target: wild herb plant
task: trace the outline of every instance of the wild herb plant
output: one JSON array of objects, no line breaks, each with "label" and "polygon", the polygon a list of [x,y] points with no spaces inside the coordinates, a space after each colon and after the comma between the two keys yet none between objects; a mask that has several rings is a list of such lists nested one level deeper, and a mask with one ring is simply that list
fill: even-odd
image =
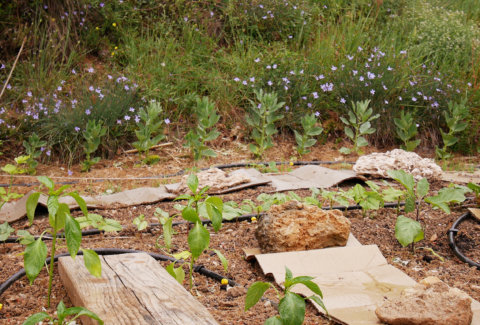
[{"label": "wild herb plant", "polygon": [[301,123],[303,130],[303,134],[296,130],[294,130],[295,139],[297,144],[297,151],[300,156],[310,152],[308,148],[313,146],[318,141],[314,137],[318,136],[323,132],[323,128],[319,126],[316,126],[317,120],[315,113],[311,113],[313,114],[305,115],[301,118]]},{"label": "wild herb plant", "polygon": [[91,156],[98,148],[100,144],[102,137],[104,137],[107,131],[103,126],[103,122],[101,121],[89,120],[87,124],[86,128],[83,132],[83,136],[85,140],[84,150],[86,157],[82,164],[82,172],[89,172],[92,166],[100,161],[100,157],[91,158]]},{"label": "wild herb plant", "polygon": [[[269,288],[273,288],[275,291],[279,300],[278,309],[279,315],[271,317],[265,321],[264,325],[279,325],[283,324],[296,325],[302,325],[305,317],[306,300],[311,300],[320,306],[328,315],[328,312],[323,302],[323,295],[317,284],[312,281],[315,278],[308,276],[303,276],[293,277],[292,273],[288,267],[285,267],[285,282],[283,283],[284,289],[283,295],[277,290],[275,286],[267,282],[254,282],[248,289],[245,300],[245,312],[258,303],[258,302]],[[304,298],[296,293],[292,292],[292,288],[298,284],[302,284],[312,291],[314,295]]]},{"label": "wild herb plant", "polygon": [[25,174],[28,170],[22,166],[27,165],[30,158],[29,156],[19,156],[14,159],[16,164],[14,165],[8,164],[0,169],[10,175],[9,185],[5,191],[5,187],[0,187],[0,209],[8,202],[23,197],[23,194],[17,193],[12,191],[14,175]]},{"label": "wild herb plant", "polygon": [[283,118],[283,114],[279,113],[279,109],[284,106],[284,102],[278,102],[277,95],[276,93],[264,93],[262,89],[254,91],[255,93],[258,104],[250,99],[251,106],[246,117],[246,122],[252,129],[252,137],[256,144],[250,144],[249,149],[256,157],[261,158],[266,150],[273,146],[272,137],[278,131],[275,126],[275,122],[280,120]]},{"label": "wild herb plant", "polygon": [[414,151],[416,147],[420,144],[420,139],[415,139],[415,137],[418,133],[416,121],[415,123],[412,113],[406,113],[402,110],[399,118],[394,118],[394,122],[396,127],[396,132],[398,137],[403,143],[402,149],[409,151]]},{"label": "wild herb plant", "polygon": [[379,117],[379,114],[373,115],[373,110],[367,106],[369,106],[370,100],[366,100],[364,101],[357,101],[356,103],[352,102],[352,109],[348,111],[348,119],[344,117],[340,117],[341,121],[345,124],[345,135],[352,140],[354,145],[352,149],[349,149],[343,146],[339,151],[343,154],[349,154],[353,152],[358,154],[362,154],[361,147],[368,145],[368,142],[363,135],[368,135],[374,133],[376,129],[371,126],[371,122]]},{"label": "wild herb plant", "polygon": [[[70,214],[70,210],[67,204],[58,202],[62,196],[71,196],[77,203],[83,212],[84,216],[88,215],[87,207],[83,199],[77,192],[64,192],[70,185],[64,185],[55,190],[55,184],[51,179],[45,176],[36,177],[48,190],[47,206],[48,210],[50,227],[42,232],[38,239],[26,245],[24,256],[24,268],[31,285],[45,264],[48,253],[46,244],[43,242],[42,238],[45,233],[51,234],[52,240],[50,255],[50,265],[48,268],[49,280],[48,284],[47,307],[50,307],[50,302],[53,278],[54,258],[57,247],[57,234],[64,228],[66,244],[71,257],[75,258],[80,248],[82,236],[80,225]],[[84,249],[83,253],[85,266],[91,274],[97,277],[101,277],[101,262],[96,252],[89,249]],[[28,197],[26,204],[27,216],[31,224],[33,221],[36,207],[41,193],[36,191]]]},{"label": "wild herb plant", "polygon": [[132,224],[136,226],[138,231],[141,231],[147,228],[148,224],[149,223],[145,220],[145,216],[144,214],[140,214],[140,215],[133,219]]},{"label": "wild herb plant", "polygon": [[36,167],[38,166],[38,162],[36,159],[41,156],[42,151],[39,149],[46,146],[47,142],[45,141],[41,141],[37,134],[34,132],[29,136],[28,140],[24,140],[23,143],[26,153],[29,157],[27,163],[29,167],[28,170],[29,174],[36,174]]},{"label": "wild herb plant", "polygon": [[[207,217],[211,222],[215,232],[221,228],[222,224],[223,202],[219,197],[209,197],[206,193],[210,187],[199,188],[198,177],[194,174],[190,174],[187,179],[187,185],[192,194],[186,194],[178,196],[175,200],[188,200],[187,206],[176,206],[177,209],[181,210],[181,215],[183,219],[194,224],[193,228],[189,232],[187,241],[189,246],[189,251],[184,251],[178,254],[172,255],[178,259],[189,260],[189,286],[191,290],[193,286],[193,266],[195,262],[201,255],[204,251],[208,249],[210,242],[210,234],[208,230],[201,221],[200,216]],[[228,266],[228,262],[220,251],[213,250],[218,256],[226,270]],[[180,276],[182,272],[177,269],[172,266],[170,270],[178,270],[170,274],[180,280],[175,276]]]},{"label": "wild herb plant", "polygon": [[28,318],[22,325],[35,325],[46,321],[50,324],[55,325],[67,325],[77,323],[74,321],[80,317],[88,317],[92,319],[97,321],[99,325],[103,325],[104,323],[99,317],[98,315],[83,307],[74,307],[66,308],[62,300],[57,306],[56,314],[52,316],[45,312],[36,313]]},{"label": "wild herb plant", "polygon": [[[132,144],[138,151],[140,158],[145,164],[149,164],[157,162],[160,158],[157,156],[149,156],[149,150],[165,138],[162,125],[164,122],[161,117],[163,110],[160,103],[152,101],[147,108],[148,109],[141,108],[138,115],[140,119],[137,123],[138,130],[135,130],[135,134],[138,140]],[[142,158],[142,154],[145,156]]]},{"label": "wild herb plant", "polygon": [[216,112],[215,104],[208,99],[208,97],[201,98],[197,98],[196,101],[195,113],[197,120],[196,128],[190,131],[184,138],[187,142],[184,146],[190,148],[194,160],[197,161],[205,157],[216,157],[215,151],[208,147],[205,143],[216,139],[220,134],[215,127],[220,117]]},{"label": "wild herb plant", "polygon": [[450,147],[457,143],[458,139],[455,134],[463,131],[467,128],[468,124],[465,120],[469,115],[469,110],[466,105],[466,99],[459,103],[450,101],[448,104],[448,109],[444,113],[445,121],[449,130],[447,134],[442,130],[440,130],[443,142],[443,146],[441,149],[437,146],[435,150],[437,158],[444,160],[448,159],[452,157],[451,153],[448,152],[448,147]]}]

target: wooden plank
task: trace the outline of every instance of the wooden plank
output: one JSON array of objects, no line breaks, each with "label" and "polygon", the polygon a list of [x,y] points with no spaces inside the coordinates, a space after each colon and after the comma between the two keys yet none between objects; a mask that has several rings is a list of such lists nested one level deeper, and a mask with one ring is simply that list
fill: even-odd
[{"label": "wooden plank", "polygon": [[[100,256],[102,263],[102,277],[98,279],[90,275],[83,263],[83,256],[78,256],[73,260],[69,257],[63,257],[59,259],[59,273],[70,298],[74,306],[82,306],[96,313],[107,324],[163,324],[167,325],[208,324],[219,325],[204,306],[200,303],[181,285],[156,261],[150,255],[143,253],[126,254],[105,256]],[[83,324],[93,325],[97,323],[88,318],[82,319]]]},{"label": "wooden plank", "polygon": [[470,208],[468,209],[475,218],[479,221],[480,221],[480,209],[472,208]]}]

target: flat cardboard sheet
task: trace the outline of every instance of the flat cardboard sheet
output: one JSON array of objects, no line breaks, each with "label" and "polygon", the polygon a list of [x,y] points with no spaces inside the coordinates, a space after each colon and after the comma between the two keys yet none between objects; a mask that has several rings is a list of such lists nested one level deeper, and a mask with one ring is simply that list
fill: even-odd
[{"label": "flat cardboard sheet", "polygon": [[347,180],[354,179],[365,180],[364,176],[358,176],[353,170],[336,170],[324,167],[313,165],[305,165],[289,173],[281,175],[270,175],[268,176],[271,181],[271,185],[278,191],[284,191],[300,189],[308,189],[313,187],[318,188],[328,188]]},{"label": "flat cardboard sheet", "polygon": [[[315,277],[314,282],[318,284],[324,296],[323,301],[328,311],[333,318],[345,324],[360,325],[380,324],[374,312],[377,306],[387,297],[398,296],[402,290],[416,284],[414,280],[398,269],[388,264],[376,245],[365,245],[314,250],[256,255],[257,260],[265,274],[272,274],[276,282],[280,285],[285,279],[285,265],[291,270],[294,276],[310,276]],[[309,297],[313,293],[304,286],[299,285],[292,288],[295,292]],[[315,304],[319,312],[324,310]]]}]

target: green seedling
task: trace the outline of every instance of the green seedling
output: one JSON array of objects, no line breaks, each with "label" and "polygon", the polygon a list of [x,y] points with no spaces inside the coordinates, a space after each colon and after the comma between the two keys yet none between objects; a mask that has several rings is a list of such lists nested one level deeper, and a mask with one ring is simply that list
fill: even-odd
[{"label": "green seedling", "polygon": [[405,193],[404,191],[396,189],[392,187],[385,181],[383,183],[388,187],[385,189],[381,190],[380,187],[371,181],[366,181],[366,184],[375,192],[379,194],[382,198],[384,202],[397,202],[397,215],[401,214],[400,213],[400,202],[403,197]]},{"label": "green seedling", "polygon": [[138,140],[132,144],[138,150],[139,156],[143,163],[149,165],[158,162],[160,158],[155,155],[149,155],[149,152],[152,147],[160,143],[165,137],[163,133],[163,125],[164,121],[160,118],[163,110],[159,102],[151,101],[147,109],[141,108],[139,112],[140,121],[136,124],[138,129],[134,132]]},{"label": "green seedling", "polygon": [[450,214],[449,204],[454,204],[463,202],[467,199],[464,194],[471,190],[468,188],[453,185],[439,190],[437,195],[428,197],[425,198],[425,202],[431,204],[434,208],[438,208],[445,212],[445,213]]},{"label": "green seedling", "polygon": [[422,227],[419,222],[407,217],[400,215],[397,219],[395,227],[395,237],[404,248],[411,244],[412,246],[412,251],[414,251],[414,243],[424,239],[424,232]]},{"label": "green seedling", "polygon": [[379,117],[379,114],[373,115],[373,109],[368,107],[370,100],[365,101],[357,101],[356,103],[352,102],[352,109],[348,113],[348,119],[344,117],[340,117],[341,121],[345,124],[345,133],[352,141],[354,145],[352,149],[342,147],[339,151],[343,154],[347,155],[353,152],[360,154],[364,153],[360,148],[368,145],[368,142],[364,136],[374,133],[377,130],[371,126],[371,122]]},{"label": "green seedling", "polygon": [[[211,197],[206,194],[209,188],[205,187],[200,189],[198,179],[195,174],[190,174],[187,179],[187,185],[192,193],[178,196],[175,200],[188,200],[187,206],[178,205],[175,207],[181,211],[181,215],[183,219],[194,224],[193,228],[189,232],[187,241],[189,246],[189,250],[181,253],[185,257],[183,260],[189,259],[189,286],[191,291],[193,284],[193,266],[195,262],[201,255],[204,251],[208,249],[210,242],[210,234],[208,230],[201,221],[200,216],[208,218],[211,222],[215,232],[221,228],[223,219],[222,215],[223,211],[223,201],[218,197]],[[226,270],[228,263],[224,256],[217,250],[212,250],[217,254]]]},{"label": "green seedling", "polygon": [[[269,288],[273,288],[275,291],[279,300],[278,309],[279,315],[271,317],[265,321],[265,325],[302,325],[305,317],[306,300],[311,300],[320,306],[328,315],[328,312],[323,302],[323,295],[317,284],[312,281],[315,278],[307,276],[299,276],[294,278],[291,271],[286,266],[285,281],[283,285],[285,288],[282,296],[275,286],[267,282],[254,282],[248,289],[245,300],[245,311],[247,311],[256,304],[262,298],[264,294]],[[312,291],[314,295],[304,298],[296,293],[292,292],[292,288],[298,284],[302,284]]]},{"label": "green seedling", "polygon": [[303,130],[303,134],[302,134],[296,130],[294,130],[295,139],[297,144],[297,151],[300,156],[310,152],[308,148],[313,146],[318,141],[314,137],[320,135],[323,131],[322,127],[317,126],[317,119],[314,113],[306,115],[301,118],[301,123]]},{"label": "green seedling", "polygon": [[[42,232],[38,239],[26,245],[24,256],[24,268],[31,285],[45,264],[48,252],[47,247],[42,238],[45,233],[51,234],[52,240],[50,253],[51,261],[48,270],[49,278],[47,300],[47,307],[50,307],[50,301],[53,277],[54,259],[57,247],[57,235],[63,228],[68,251],[71,257],[75,258],[81,246],[82,235],[80,225],[70,214],[70,210],[67,204],[58,202],[62,196],[71,196],[77,203],[86,217],[88,214],[86,202],[75,192],[64,192],[70,185],[64,185],[55,190],[55,184],[51,179],[45,176],[36,177],[48,190],[47,208],[48,210],[50,227]],[[97,277],[101,277],[101,265],[100,260],[96,252],[88,249],[84,249],[83,253],[85,265],[91,274]],[[36,191],[28,197],[26,204],[27,216],[31,224],[33,221],[36,207],[41,193]]]},{"label": "green seedling", "polygon": [[186,143],[184,146],[190,148],[194,161],[198,161],[204,157],[216,157],[217,155],[213,149],[209,148],[206,144],[207,142],[215,140],[221,133],[214,127],[220,118],[215,109],[215,104],[208,99],[208,97],[203,97],[202,99],[198,98],[196,100],[195,114],[197,118],[197,124],[196,128],[190,131],[185,137]]},{"label": "green seedling", "polygon": [[285,103],[283,102],[278,102],[277,93],[264,93],[263,90],[256,90],[255,93],[258,103],[250,100],[251,106],[246,117],[246,122],[252,129],[252,137],[256,144],[250,144],[249,149],[256,157],[261,158],[266,150],[273,147],[272,136],[278,132],[275,126],[275,122],[282,119],[284,115],[279,112],[279,109],[283,107]]},{"label": "green seedling", "polygon": [[[172,224],[174,216],[176,215],[171,216],[165,211],[159,208],[157,208],[154,213],[154,215],[158,220],[161,225],[162,225],[164,246],[166,250],[170,253],[172,245],[172,243],[174,232]],[[157,247],[160,247],[158,243],[159,240],[161,236],[159,236],[156,243]]]},{"label": "green seedling", "polygon": [[316,206],[320,208],[322,208],[323,205],[321,201],[318,200],[318,196],[320,195],[321,191],[317,188],[310,188],[311,194],[312,195],[304,198],[303,197],[303,202],[307,204]]},{"label": "green seedling", "polygon": [[0,224],[0,242],[5,241],[15,230],[7,223],[9,222],[4,222],[6,223]]},{"label": "green seedling", "polygon": [[347,207],[349,204],[349,199],[350,197],[345,194],[347,192],[339,191],[340,192],[322,190],[321,195],[323,199],[327,200],[331,210],[333,207],[333,203],[335,202],[342,206]]},{"label": "green seedling", "polygon": [[409,151],[414,151],[416,147],[420,144],[420,140],[414,138],[418,134],[417,125],[414,120],[412,113],[406,113],[402,110],[399,118],[394,118],[394,122],[396,126],[396,132],[398,137],[403,143],[402,149]]},{"label": "green seedling", "polygon": [[360,205],[362,209],[362,214],[364,217],[367,215],[367,211],[372,210],[377,210],[384,206],[384,201],[382,196],[378,193],[374,191],[367,191],[361,184],[356,184],[352,189],[352,197],[356,204]]},{"label": "green seedling", "polygon": [[83,133],[83,136],[85,140],[84,149],[85,154],[86,158],[82,163],[82,172],[89,172],[92,166],[100,161],[100,157],[91,158],[91,156],[98,148],[100,144],[102,137],[106,135],[107,129],[103,127],[102,121],[89,120],[87,124],[86,129]]},{"label": "green seedling", "polygon": [[471,182],[470,181],[467,185],[467,187],[473,191],[475,195],[475,199],[478,205],[480,205],[480,184],[475,184]]},{"label": "green seedling", "polygon": [[448,147],[452,146],[458,142],[458,138],[454,135],[465,130],[468,126],[468,122],[465,122],[469,114],[469,110],[466,106],[466,99],[459,103],[455,103],[451,101],[448,104],[448,109],[444,113],[445,121],[449,130],[447,134],[442,130],[440,130],[443,142],[443,147],[441,148],[437,146],[435,151],[437,158],[443,160],[450,159],[452,156],[452,154],[448,152]]},{"label": "green seedling", "polygon": [[36,159],[41,156],[42,151],[39,149],[47,145],[47,141],[41,141],[36,133],[32,133],[29,137],[28,140],[24,140],[23,143],[26,153],[29,157],[27,163],[29,167],[27,172],[32,175],[36,173],[36,167],[38,166],[38,162]]},{"label": "green seedling", "polygon": [[62,325],[75,324],[75,320],[81,317],[88,317],[92,319],[97,321],[99,325],[103,325],[104,323],[99,317],[98,315],[83,307],[74,307],[66,308],[62,300],[57,306],[56,315],[52,316],[45,312],[36,313],[28,318],[22,325],[33,325],[47,321],[48,324],[58,325]]},{"label": "green seedling", "polygon": [[79,223],[81,229],[89,227],[95,228],[102,231],[109,232],[117,232],[122,230],[122,225],[116,220],[108,218],[104,218],[98,214],[92,214],[90,213],[86,216],[78,217],[74,219]]},{"label": "green seedling", "polygon": [[147,228],[148,224],[149,223],[145,220],[145,216],[144,214],[140,214],[138,217],[134,218],[132,223],[136,226],[138,231],[141,231]]},{"label": "green seedling", "polygon": [[0,169],[10,175],[9,185],[7,189],[0,187],[0,209],[8,202],[23,197],[23,195],[12,191],[14,175],[24,174],[28,171],[24,167],[28,162],[31,156],[20,156],[15,158],[16,165],[8,164]]}]

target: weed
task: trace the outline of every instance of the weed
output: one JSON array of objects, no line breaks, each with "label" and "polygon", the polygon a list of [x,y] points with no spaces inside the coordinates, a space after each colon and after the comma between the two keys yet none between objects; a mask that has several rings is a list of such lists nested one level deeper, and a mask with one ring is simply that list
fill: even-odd
[{"label": "weed", "polygon": [[303,135],[296,130],[294,130],[295,138],[297,145],[297,152],[301,155],[311,152],[307,148],[311,147],[315,144],[317,140],[313,137],[320,135],[323,131],[323,127],[316,126],[317,120],[315,113],[311,113],[313,114],[303,116],[301,119],[301,123],[303,130]]},{"label": "weed", "polygon": [[85,140],[84,150],[86,158],[82,163],[82,172],[89,172],[92,166],[100,161],[100,157],[91,158],[91,154],[98,150],[102,137],[104,137],[107,131],[103,126],[103,124],[101,121],[89,120],[87,123],[86,130],[82,132]]},{"label": "weed", "polygon": [[137,123],[138,130],[135,130],[135,134],[138,140],[132,144],[138,151],[140,158],[144,153],[144,157],[142,160],[146,165],[158,161],[157,157],[149,155],[149,150],[165,138],[162,125],[164,121],[161,119],[162,109],[161,105],[157,102],[151,101],[146,111],[142,107],[139,112],[139,117],[140,119]]},{"label": "weed", "polygon": [[404,143],[402,148],[408,151],[414,151],[416,147],[420,144],[420,140],[415,138],[418,132],[418,126],[415,122],[412,113],[406,113],[402,110],[399,118],[394,118],[394,122],[396,126],[396,132],[399,139]]}]

